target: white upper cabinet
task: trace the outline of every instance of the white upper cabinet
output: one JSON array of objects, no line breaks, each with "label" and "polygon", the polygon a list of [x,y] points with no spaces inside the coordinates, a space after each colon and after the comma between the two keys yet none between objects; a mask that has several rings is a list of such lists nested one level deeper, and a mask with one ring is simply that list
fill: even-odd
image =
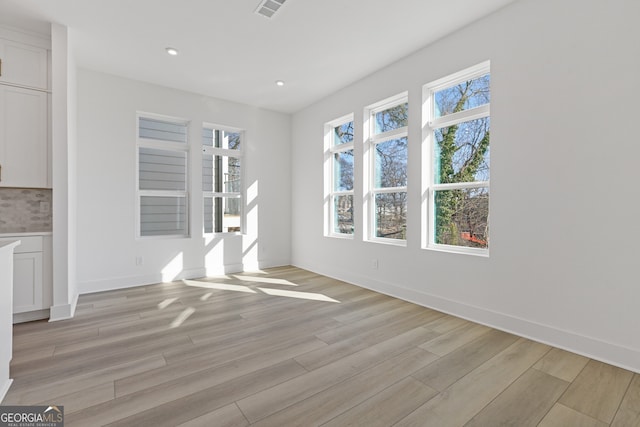
[{"label": "white upper cabinet", "polygon": [[11,40],[0,39],[0,83],[5,83],[46,90],[48,79],[47,73],[48,67],[47,50],[43,48],[21,43]]},{"label": "white upper cabinet", "polygon": [[6,85],[0,85],[0,187],[19,187],[50,188],[50,181],[47,136],[47,100],[48,94],[45,92]]}]

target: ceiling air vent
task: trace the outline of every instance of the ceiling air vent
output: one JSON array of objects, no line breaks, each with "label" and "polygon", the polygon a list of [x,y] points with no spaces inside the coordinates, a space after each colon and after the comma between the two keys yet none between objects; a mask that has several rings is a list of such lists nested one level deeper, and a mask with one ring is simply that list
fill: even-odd
[{"label": "ceiling air vent", "polygon": [[255,12],[256,13],[263,16],[268,18],[272,18],[282,5],[284,4],[286,0],[262,0],[259,5]]}]

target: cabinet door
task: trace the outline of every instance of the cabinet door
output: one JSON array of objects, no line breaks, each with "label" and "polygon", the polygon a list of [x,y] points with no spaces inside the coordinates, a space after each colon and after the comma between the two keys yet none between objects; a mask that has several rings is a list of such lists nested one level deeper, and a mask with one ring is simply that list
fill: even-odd
[{"label": "cabinet door", "polygon": [[8,40],[0,39],[0,59],[1,63],[0,72],[0,82],[8,83],[43,89],[47,89],[47,53],[46,49]]},{"label": "cabinet door", "polygon": [[44,309],[43,304],[42,253],[20,253],[14,254],[14,277],[13,300],[13,313],[19,313]]},{"label": "cabinet door", "polygon": [[44,188],[49,187],[48,178],[47,102],[47,93],[39,91],[3,85],[0,86],[0,186],[9,187],[27,187]]}]

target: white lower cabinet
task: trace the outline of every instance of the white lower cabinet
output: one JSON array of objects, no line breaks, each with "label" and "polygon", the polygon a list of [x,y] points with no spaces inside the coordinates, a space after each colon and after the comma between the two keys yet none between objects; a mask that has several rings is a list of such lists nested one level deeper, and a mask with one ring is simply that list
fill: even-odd
[{"label": "white lower cabinet", "polygon": [[14,283],[13,306],[13,314],[20,313],[43,309],[43,278],[42,276],[43,256],[42,252],[35,252],[31,253],[14,253]]},{"label": "white lower cabinet", "polygon": [[48,318],[52,300],[52,279],[51,244],[52,240],[50,235],[18,235],[12,236],[3,236],[0,241],[9,240],[20,240],[21,244],[14,249],[13,262],[13,317],[15,323]]}]

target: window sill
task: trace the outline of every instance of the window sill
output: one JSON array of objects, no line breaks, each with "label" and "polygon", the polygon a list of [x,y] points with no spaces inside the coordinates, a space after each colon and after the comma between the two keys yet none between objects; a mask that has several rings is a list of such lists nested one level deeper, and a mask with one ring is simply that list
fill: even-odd
[{"label": "window sill", "polygon": [[452,254],[467,255],[489,258],[489,250],[485,249],[462,247],[453,246],[445,245],[431,245],[433,246],[424,247],[423,249],[431,251],[450,253]]}]

